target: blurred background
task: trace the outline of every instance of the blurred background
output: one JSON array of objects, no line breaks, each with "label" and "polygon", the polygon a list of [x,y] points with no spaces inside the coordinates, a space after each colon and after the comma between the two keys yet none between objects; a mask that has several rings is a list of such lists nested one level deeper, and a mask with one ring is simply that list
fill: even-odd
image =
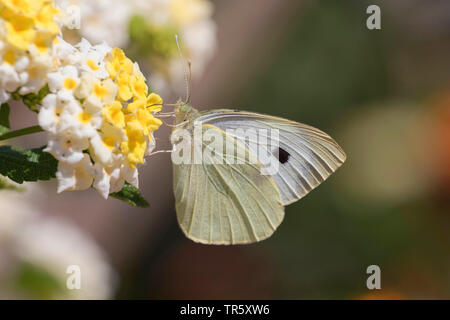
[{"label": "blurred background", "polygon": [[[184,54],[192,61],[193,77],[191,104],[200,109],[227,107],[272,114],[315,126],[330,134],[348,154],[347,162],[322,185],[300,201],[287,207],[284,221],[271,238],[260,243],[242,246],[204,246],[186,239],[177,225],[174,204],[170,155],[162,154],[149,158],[140,171],[141,190],[151,205],[149,209],[135,209],[114,199],[104,200],[94,191],[56,194],[56,182],[27,186],[28,203],[14,200],[12,193],[1,191],[0,216],[0,298],[50,298],[229,299],[450,299],[450,2],[443,0],[353,1],[227,0],[157,0],[121,2],[122,8],[112,0],[74,2],[82,4],[83,25],[80,33],[67,34],[75,40],[82,35],[94,43],[105,39],[126,49],[128,55],[138,60],[149,79],[150,87],[162,95],[167,104],[184,96],[183,74],[172,35],[179,33]],[[60,288],[66,276],[58,265],[79,264],[90,275],[82,292],[76,294]],[[373,263],[381,267],[381,290],[367,290],[367,267]],[[381,7],[381,30],[368,30],[366,9],[371,3]],[[16,106],[19,111],[12,120],[13,127],[35,124],[36,118],[24,107]],[[156,133],[158,149],[169,149],[169,129],[163,128]],[[26,146],[39,146],[40,136],[18,142]]]}]

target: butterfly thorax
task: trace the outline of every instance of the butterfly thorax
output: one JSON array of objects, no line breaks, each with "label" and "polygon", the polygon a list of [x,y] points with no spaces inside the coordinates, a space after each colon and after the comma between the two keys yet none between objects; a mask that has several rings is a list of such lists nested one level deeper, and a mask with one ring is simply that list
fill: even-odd
[{"label": "butterfly thorax", "polygon": [[[176,119],[176,125],[180,125],[182,127],[186,127],[190,125],[192,125],[193,121],[199,116],[199,111],[187,104],[179,104],[181,105],[175,107]],[[182,124],[185,123],[185,125]]]}]

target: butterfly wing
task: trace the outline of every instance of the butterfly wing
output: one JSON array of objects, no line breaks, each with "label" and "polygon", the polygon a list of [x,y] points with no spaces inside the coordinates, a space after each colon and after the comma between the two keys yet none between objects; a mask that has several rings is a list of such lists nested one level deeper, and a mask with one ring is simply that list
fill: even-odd
[{"label": "butterfly wing", "polygon": [[[197,120],[205,124],[211,124],[226,132],[258,157],[265,166],[278,162],[278,169],[275,173],[271,174],[274,179],[280,193],[283,205],[287,205],[300,199],[325,180],[342,165],[346,158],[345,153],[335,141],[327,134],[313,127],[281,118],[250,112],[223,109],[203,112]],[[270,129],[278,129],[278,138],[272,139],[266,145],[253,143],[237,129],[263,129],[257,132],[270,132]],[[264,150],[255,150],[256,146]],[[231,134],[229,129],[234,130]]]},{"label": "butterfly wing", "polygon": [[249,161],[250,153],[246,150],[235,140],[216,127],[209,125],[202,125],[202,131],[213,130],[214,135],[223,138],[223,145],[228,143],[244,151],[230,157],[225,151],[215,150],[213,160],[211,154],[203,151],[211,151],[211,145],[204,142],[202,144],[203,160],[201,164],[194,164],[194,143],[187,144],[191,151],[191,159],[190,163],[173,164],[174,180],[174,192],[176,200],[177,219],[181,228],[187,237],[196,242],[208,244],[242,244],[260,241],[270,236],[280,224],[284,216],[284,209],[281,203],[281,198],[274,181],[270,176],[261,175],[261,164]]}]

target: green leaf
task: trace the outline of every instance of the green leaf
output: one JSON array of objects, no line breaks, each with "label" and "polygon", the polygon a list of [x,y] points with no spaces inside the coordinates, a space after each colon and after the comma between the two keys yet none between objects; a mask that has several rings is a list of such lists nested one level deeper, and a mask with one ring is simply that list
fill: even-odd
[{"label": "green leaf", "polygon": [[25,188],[14,183],[12,183],[5,177],[0,175],[0,190],[12,190],[20,192],[25,191]]},{"label": "green leaf", "polygon": [[147,19],[144,16],[136,15],[130,19],[129,26],[129,30],[131,47],[127,50],[127,54],[131,54],[132,58],[141,58],[149,57],[161,60],[163,61],[168,59],[177,55],[177,48],[174,36],[179,32],[176,28],[164,26],[164,27],[149,24]]},{"label": "green leaf", "polygon": [[50,90],[48,84],[46,84],[43,88],[42,87],[38,93],[38,98],[39,104],[42,104],[42,100],[50,93]]},{"label": "green leaf", "polygon": [[2,135],[10,130],[10,124],[9,120],[10,108],[8,103],[3,103],[0,107],[0,135]]},{"label": "green leaf", "polygon": [[1,174],[20,184],[26,181],[48,180],[54,178],[57,170],[58,162],[52,155],[43,151],[44,147],[28,150],[24,150],[20,148],[12,146],[0,146],[0,174]]},{"label": "green leaf", "polygon": [[28,298],[41,299],[49,299],[63,296],[67,289],[63,280],[57,277],[57,274],[51,272],[42,266],[27,262],[23,262],[15,268],[15,273],[12,278],[13,285],[26,295]]},{"label": "green leaf", "polygon": [[125,183],[121,191],[115,193],[111,193],[110,196],[123,201],[133,206],[140,207],[142,208],[149,207],[149,204],[144,198],[138,189],[130,184],[126,182]]}]

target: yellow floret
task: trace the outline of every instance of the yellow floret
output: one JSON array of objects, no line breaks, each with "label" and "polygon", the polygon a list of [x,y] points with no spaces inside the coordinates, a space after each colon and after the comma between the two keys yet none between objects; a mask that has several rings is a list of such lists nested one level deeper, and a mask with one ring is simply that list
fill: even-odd
[{"label": "yellow floret", "polygon": [[82,112],[78,114],[78,117],[81,123],[82,122],[84,124],[88,124],[92,118],[92,114],[86,112]]},{"label": "yellow floret", "polygon": [[120,128],[118,128],[108,123],[104,123],[101,128],[102,138],[103,143],[111,150],[113,149],[121,143],[125,137],[124,130]]},{"label": "yellow floret", "polygon": [[104,117],[114,126],[119,128],[123,128],[125,125],[125,119],[124,114],[122,110],[122,105],[119,101],[114,101],[112,104],[104,107],[103,112]]},{"label": "yellow floret", "polygon": [[145,109],[140,109],[138,110],[137,111],[137,119],[142,126],[143,128],[143,133],[148,136],[152,133],[150,132],[155,131],[159,128],[162,123],[162,122],[159,118],[154,117],[152,113]]},{"label": "yellow floret", "polygon": [[95,82],[93,91],[96,96],[100,99],[102,99],[108,94],[108,90],[103,85],[99,83],[96,83]]},{"label": "yellow floret", "polygon": [[67,90],[74,90],[77,86],[77,81],[71,78],[66,78],[64,81],[64,88]]},{"label": "yellow floret", "polygon": [[115,83],[117,84],[118,88],[118,95],[119,99],[123,101],[127,101],[131,99],[133,96],[132,92],[130,88],[130,76],[127,72],[122,71],[118,73]]},{"label": "yellow floret", "polygon": [[59,14],[59,10],[55,8],[52,4],[49,3],[44,5],[36,16],[35,22],[37,27],[42,29],[51,34],[54,35],[58,34],[60,31],[58,24],[54,21],[55,15]]},{"label": "yellow floret", "polygon": [[8,43],[17,48],[23,50],[27,50],[34,41],[36,32],[33,28],[34,24],[33,20],[24,16],[17,15],[10,20],[4,20],[5,27],[7,34],[6,39]]},{"label": "yellow floret", "polygon": [[93,60],[89,59],[86,62],[87,65],[94,71],[96,71],[100,69],[100,68]]},{"label": "yellow floret", "polygon": [[34,44],[39,51],[39,52],[44,53],[48,53],[49,50],[52,45],[52,37],[50,34],[46,33],[37,33],[34,40]]},{"label": "yellow floret", "polygon": [[55,17],[60,11],[53,6],[52,1],[44,0],[2,0],[0,3],[0,15],[4,21],[6,32],[6,41],[13,46],[21,50],[28,50],[31,44],[35,44],[38,49],[42,52],[47,51],[51,45],[54,38],[61,31],[58,25],[55,21]]},{"label": "yellow floret", "polygon": [[2,0],[0,3],[1,7],[0,8],[8,11],[12,13],[27,16],[35,16],[38,12],[42,5],[43,5],[44,1],[40,0]]},{"label": "yellow floret", "polygon": [[15,52],[13,50],[10,50],[6,51],[3,57],[4,62],[5,62],[11,65],[14,65],[15,61]]},{"label": "yellow floret", "polygon": [[147,101],[147,108],[148,110],[153,112],[157,112],[161,111],[163,102],[162,98],[157,94],[153,93],[152,93],[148,96]]},{"label": "yellow floret", "polygon": [[134,167],[138,163],[143,163],[145,151],[147,146],[145,137],[143,133],[143,129],[140,123],[136,120],[132,120],[127,123],[126,134],[128,141],[122,142],[121,147],[122,151],[127,154],[127,158],[131,166]]},{"label": "yellow floret", "polygon": [[115,47],[117,48],[113,48],[108,56],[106,64],[106,68],[111,78],[115,78],[118,72],[121,71],[126,72],[126,73],[131,75],[131,74],[133,70],[133,65],[130,59],[127,58],[125,54],[122,49]]},{"label": "yellow floret", "polygon": [[132,91],[134,96],[140,99],[144,99],[146,98],[148,93],[148,89],[146,84],[145,82],[145,78],[141,76],[135,76],[135,75],[130,77],[130,83]]},{"label": "yellow floret", "polygon": [[127,113],[132,113],[136,111],[137,109],[141,109],[145,108],[146,105],[145,100],[139,99],[128,104],[126,110]]}]

